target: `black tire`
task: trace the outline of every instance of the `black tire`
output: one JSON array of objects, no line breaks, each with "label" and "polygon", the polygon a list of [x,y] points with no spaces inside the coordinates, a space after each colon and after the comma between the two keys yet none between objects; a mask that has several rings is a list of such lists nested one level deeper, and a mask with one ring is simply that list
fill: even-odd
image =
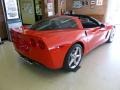
[{"label": "black tire", "polygon": [[[77,71],[80,66],[79,66],[81,62],[81,60],[83,55],[83,49],[82,49],[82,46],[80,44],[75,44],[70,48],[66,56],[64,61],[64,68],[63,69],[67,71]],[[75,59],[75,54],[76,54],[76,59]],[[78,49],[78,52],[77,52],[77,49]],[[77,57],[77,55],[80,57]],[[75,52],[77,52],[77,54]],[[73,59],[75,60],[73,61]],[[77,63],[75,64],[75,62]],[[74,66],[74,64],[76,65]],[[80,56],[79,56],[80,55]],[[70,64],[71,64],[71,65]],[[73,65],[73,66],[72,66]]]},{"label": "black tire", "polygon": [[109,37],[109,38],[107,42],[108,43],[112,43],[113,41],[114,36],[115,34],[115,30],[113,29],[110,34]]}]

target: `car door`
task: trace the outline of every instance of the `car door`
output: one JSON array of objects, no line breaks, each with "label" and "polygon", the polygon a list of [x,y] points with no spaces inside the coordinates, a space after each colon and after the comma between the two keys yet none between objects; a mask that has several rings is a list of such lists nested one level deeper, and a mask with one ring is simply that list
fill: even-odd
[{"label": "car door", "polygon": [[84,28],[85,26],[85,32],[87,36],[88,46],[89,44],[89,50],[91,50],[96,47],[102,43],[103,43],[103,42],[105,38],[105,27],[101,27],[101,26],[96,20],[89,18],[88,17],[89,20],[85,23]]},{"label": "car door", "polygon": [[[108,30],[106,26],[105,25],[103,26],[99,26],[99,30],[98,28],[99,32],[99,36],[96,44],[97,46],[105,42],[108,36],[109,31]],[[102,24],[101,23],[101,25],[102,25]]]},{"label": "car door", "polygon": [[100,39],[99,28],[97,27],[93,28],[91,28],[87,29],[89,28],[85,29],[86,37],[87,35],[87,40],[89,47],[89,51],[96,47],[98,45],[99,37]]}]

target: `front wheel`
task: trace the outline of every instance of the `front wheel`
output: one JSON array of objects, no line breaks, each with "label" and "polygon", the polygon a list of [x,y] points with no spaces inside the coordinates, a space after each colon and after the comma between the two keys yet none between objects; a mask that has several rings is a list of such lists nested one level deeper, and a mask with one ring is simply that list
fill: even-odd
[{"label": "front wheel", "polygon": [[82,46],[80,44],[76,44],[72,46],[68,52],[65,58],[64,67],[64,69],[68,71],[72,71],[76,70],[79,66],[82,58],[83,53]]},{"label": "front wheel", "polygon": [[115,35],[115,31],[114,28],[111,32],[108,40],[107,43],[112,43]]}]

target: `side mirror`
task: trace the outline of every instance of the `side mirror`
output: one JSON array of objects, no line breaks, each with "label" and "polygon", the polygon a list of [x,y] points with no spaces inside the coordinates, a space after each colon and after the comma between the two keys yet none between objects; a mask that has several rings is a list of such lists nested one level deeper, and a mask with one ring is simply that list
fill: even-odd
[{"label": "side mirror", "polygon": [[100,27],[103,28],[106,26],[104,24],[100,24]]}]

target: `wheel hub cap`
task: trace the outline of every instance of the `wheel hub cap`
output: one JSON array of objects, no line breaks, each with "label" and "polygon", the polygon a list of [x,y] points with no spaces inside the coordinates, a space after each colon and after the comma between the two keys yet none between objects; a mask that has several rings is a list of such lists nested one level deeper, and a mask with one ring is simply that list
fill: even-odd
[{"label": "wheel hub cap", "polygon": [[81,48],[80,47],[76,47],[71,53],[70,56],[69,67],[73,69],[76,68],[76,65],[77,67],[81,59]]}]

